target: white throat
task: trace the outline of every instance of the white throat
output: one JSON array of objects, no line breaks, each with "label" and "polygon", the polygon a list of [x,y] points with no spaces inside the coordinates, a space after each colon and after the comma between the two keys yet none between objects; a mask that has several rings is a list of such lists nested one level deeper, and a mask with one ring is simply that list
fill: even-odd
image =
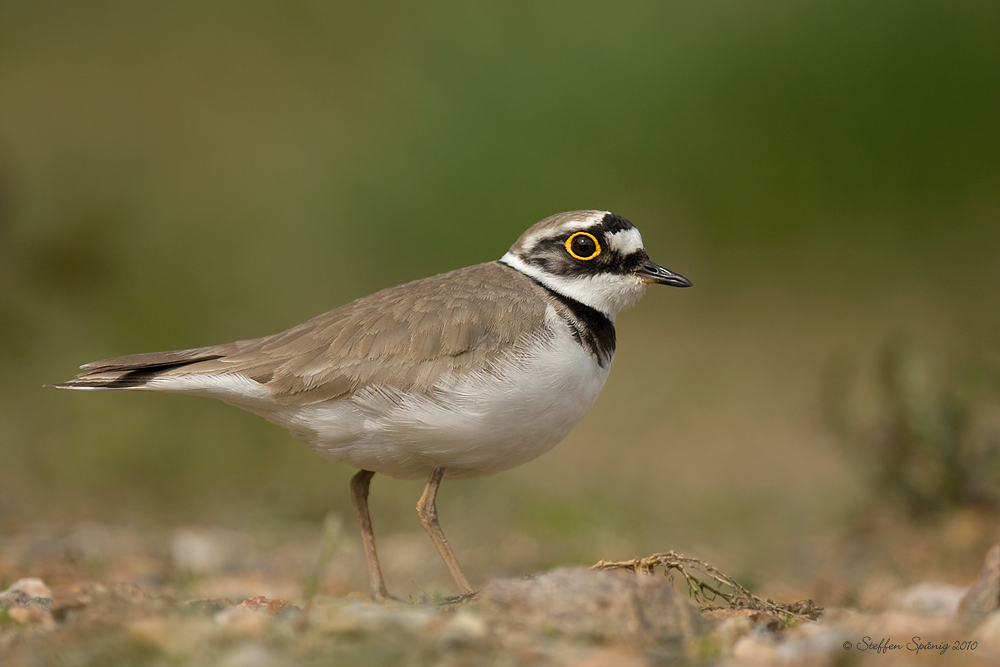
[{"label": "white throat", "polygon": [[558,276],[526,263],[514,254],[508,252],[498,261],[513,268],[536,280],[546,287],[564,296],[574,299],[603,313],[614,323],[616,314],[635,304],[649,285],[637,276],[603,273],[585,276]]}]

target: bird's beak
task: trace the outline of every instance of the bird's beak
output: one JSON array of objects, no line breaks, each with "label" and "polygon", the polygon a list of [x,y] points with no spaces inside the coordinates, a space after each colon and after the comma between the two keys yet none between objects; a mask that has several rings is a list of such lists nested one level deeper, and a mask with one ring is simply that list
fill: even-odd
[{"label": "bird's beak", "polygon": [[634,273],[647,283],[665,284],[676,287],[688,287],[692,286],[691,281],[679,274],[673,272],[647,259]]}]

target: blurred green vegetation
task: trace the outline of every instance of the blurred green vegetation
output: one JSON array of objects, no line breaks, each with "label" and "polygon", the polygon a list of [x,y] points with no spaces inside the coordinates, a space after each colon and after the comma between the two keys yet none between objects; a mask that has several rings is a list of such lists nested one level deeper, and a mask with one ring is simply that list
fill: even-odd
[{"label": "blurred green vegetation", "polygon": [[[867,354],[900,329],[939,351],[964,346],[996,352],[1000,333],[1000,39],[1000,4],[983,0],[616,2],[282,2],[66,3],[13,1],[0,4],[0,373],[0,526],[37,516],[159,516],[192,522],[235,513],[261,521],[320,520],[331,506],[347,508],[347,468],[325,464],[274,427],[221,404],[185,397],[55,392],[40,385],[69,378],[79,363],[117,354],[189,347],[269,334],[388,285],[500,256],[527,226],[552,212],[580,208],[614,209],[639,225],[652,258],[693,278],[695,290],[657,292],[619,320],[621,349],[603,399],[567,442],[535,464],[501,477],[442,490],[443,521],[503,530],[512,526],[538,539],[572,530],[582,559],[632,556],[693,543],[741,549],[740,535],[823,531],[857,481],[828,445],[819,408],[821,367],[834,352]],[[373,501],[380,525],[418,528],[411,511],[420,487],[378,483]]]},{"label": "blurred green vegetation", "polygon": [[906,340],[889,340],[878,359],[875,396],[861,396],[867,387],[851,364],[832,364],[825,389],[828,416],[844,447],[866,477],[873,504],[869,512],[887,505],[915,520],[925,521],[956,510],[970,509],[993,515],[1000,503],[1000,367],[972,357],[953,361],[946,373],[936,368],[927,357]]}]

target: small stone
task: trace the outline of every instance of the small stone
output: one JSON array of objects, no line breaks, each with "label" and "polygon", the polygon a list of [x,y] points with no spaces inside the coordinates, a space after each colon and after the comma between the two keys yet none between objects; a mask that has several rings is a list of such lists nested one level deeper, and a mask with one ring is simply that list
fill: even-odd
[{"label": "small stone", "polygon": [[9,609],[7,613],[15,621],[23,625],[36,625],[48,628],[55,627],[55,622],[50,611],[38,606],[32,606],[28,607],[17,607]]},{"label": "small stone", "polygon": [[575,657],[572,661],[573,667],[649,667],[652,663],[644,656],[632,648],[623,646],[593,647],[579,657]]},{"label": "small stone", "polygon": [[132,640],[155,647],[169,656],[174,657],[191,656],[209,643],[209,639],[215,631],[214,625],[209,619],[187,618],[174,619],[150,617],[134,620],[125,625],[126,633]]},{"label": "small stone", "polygon": [[968,592],[968,588],[940,582],[922,582],[898,591],[890,596],[888,609],[921,616],[954,616],[957,612],[960,602]]},{"label": "small stone", "polygon": [[120,582],[112,585],[110,592],[112,596],[116,601],[128,604],[140,604],[151,600],[152,596],[135,583],[127,582]]},{"label": "small stone", "polygon": [[213,617],[217,624],[223,630],[217,635],[232,638],[240,638],[258,636],[264,633],[273,622],[272,615],[237,606],[223,610]]},{"label": "small stone", "polygon": [[848,636],[844,630],[813,623],[806,623],[796,628],[784,636],[783,641],[779,642],[774,650],[781,664],[794,665],[802,665],[823,664],[826,657],[837,655],[843,651],[844,642],[849,641]]},{"label": "small stone", "polygon": [[299,607],[283,599],[271,599],[264,596],[254,596],[245,600],[237,605],[237,609],[253,611],[259,611],[275,615],[288,611],[302,611]]},{"label": "small stone", "polygon": [[438,619],[438,610],[432,607],[389,602],[382,603],[366,602],[351,602],[348,607],[356,617],[365,631],[371,633],[390,632],[397,636],[400,632],[412,635],[423,635]]},{"label": "small stone", "polygon": [[228,608],[235,606],[233,602],[227,598],[219,598],[215,599],[192,600],[184,603],[182,610],[186,613],[197,615],[206,615],[210,616]]},{"label": "small stone", "polygon": [[709,625],[687,600],[681,597],[665,577],[625,572],[613,572],[580,568],[562,568],[532,578],[494,580],[485,587],[481,597],[486,621],[493,624],[500,632],[553,634],[591,641],[648,644],[670,647],[682,646],[688,653],[696,636]]},{"label": "small stone", "polygon": [[266,647],[253,643],[248,643],[236,646],[224,654],[217,663],[218,667],[280,667],[287,664],[281,657]]},{"label": "small stone", "polygon": [[776,645],[773,636],[763,631],[758,631],[741,637],[734,645],[732,651],[732,657],[740,664],[777,664]]},{"label": "small stone", "polygon": [[336,598],[324,596],[316,596],[310,602],[306,609],[306,615],[309,625],[323,633],[338,634],[346,634],[358,632],[363,628],[357,616],[349,608],[349,604]]},{"label": "small stone", "polygon": [[878,614],[872,615],[869,622],[863,627],[865,634],[878,635],[886,637],[912,637],[918,635],[925,637],[941,636],[955,633],[955,617],[939,616],[927,616],[889,610]]},{"label": "small stone", "polygon": [[0,609],[8,608],[11,617],[20,623],[25,624],[47,623],[53,619],[50,610],[52,606],[52,592],[40,578],[24,578],[15,582],[5,591],[0,594]]},{"label": "small stone", "polygon": [[995,653],[1000,653],[1000,611],[995,611],[988,614],[982,621],[976,629],[973,639],[979,642],[983,648]]},{"label": "small stone", "polygon": [[46,585],[42,579],[36,578],[23,578],[18,580],[8,587],[6,592],[20,591],[29,595],[35,598],[52,598],[52,592]]},{"label": "small stone", "polygon": [[170,548],[172,558],[174,565],[178,570],[198,574],[207,574],[221,570],[230,558],[230,550],[222,539],[216,533],[207,530],[187,529],[178,529],[173,535]]},{"label": "small stone", "polygon": [[0,609],[12,607],[23,607],[29,605],[32,601],[38,599],[33,597],[29,594],[22,591],[14,590],[8,590],[0,594]]},{"label": "small stone", "polygon": [[439,643],[448,648],[474,644],[484,639],[488,633],[486,624],[481,617],[464,611],[459,611],[450,615],[446,620],[443,627],[438,630],[436,637]]},{"label": "small stone", "polygon": [[981,570],[976,580],[958,605],[957,614],[959,619],[966,623],[972,624],[981,620],[988,614],[1000,606],[1000,544],[996,544],[988,551]]},{"label": "small stone", "polygon": [[704,613],[705,617],[716,622],[716,628],[711,632],[711,636],[724,651],[729,651],[737,641],[754,630],[755,626],[754,617],[758,612],[748,609],[720,609]]}]

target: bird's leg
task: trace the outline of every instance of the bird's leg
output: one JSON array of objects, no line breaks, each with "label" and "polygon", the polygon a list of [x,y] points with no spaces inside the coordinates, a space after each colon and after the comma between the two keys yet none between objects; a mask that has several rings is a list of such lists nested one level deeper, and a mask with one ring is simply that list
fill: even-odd
[{"label": "bird's leg", "polygon": [[366,470],[361,470],[352,477],[350,484],[352,504],[357,512],[368,570],[371,596],[376,601],[382,601],[390,598],[385,586],[380,568],[376,551],[372,526],[368,506],[368,498],[370,481],[375,472]]},{"label": "bird's leg", "polygon": [[432,472],[416,507],[419,518],[449,570],[458,587],[463,595],[473,592],[454,555],[438,522],[436,506],[436,496],[446,468],[438,467]]}]

